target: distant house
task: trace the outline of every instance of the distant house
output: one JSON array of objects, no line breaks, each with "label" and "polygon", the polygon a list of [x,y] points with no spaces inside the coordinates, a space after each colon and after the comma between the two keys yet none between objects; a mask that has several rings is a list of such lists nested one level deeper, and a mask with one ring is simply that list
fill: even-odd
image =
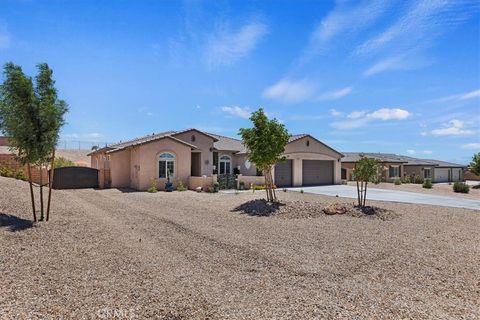
[{"label": "distant house", "polygon": [[356,162],[360,159],[361,155],[378,160],[382,168],[382,181],[392,182],[397,178],[404,178],[408,176],[412,179],[420,176],[422,179],[429,178],[435,183],[444,182],[450,182],[463,181],[463,171],[466,166],[463,165],[430,159],[420,159],[402,155],[383,153],[371,153],[349,152],[344,152],[345,156],[342,160],[342,179],[347,180],[354,180],[354,175],[353,170]]},{"label": "distant house", "polygon": [[[239,181],[243,181],[247,187],[252,183],[259,184],[265,184],[264,177],[247,158],[247,151],[241,140],[209,133],[194,129],[188,129],[180,131],[168,131],[106,146],[90,153],[91,159],[91,166],[100,170],[100,185],[106,187],[127,187],[139,190],[146,190],[155,181],[157,188],[162,189],[170,172],[174,185],[178,185],[180,181],[191,189],[210,186],[219,179],[230,179],[229,176],[236,174]],[[275,184],[279,187],[337,184],[341,183],[340,171],[340,160],[343,155],[310,135],[304,134],[291,136],[284,153],[287,160],[276,165],[274,169],[274,176]]]}]

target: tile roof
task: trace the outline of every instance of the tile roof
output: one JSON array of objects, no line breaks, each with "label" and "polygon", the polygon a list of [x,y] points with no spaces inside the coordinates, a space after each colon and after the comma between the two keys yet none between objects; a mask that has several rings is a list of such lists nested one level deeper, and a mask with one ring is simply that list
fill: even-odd
[{"label": "tile roof", "polygon": [[246,149],[241,140],[215,134],[209,133],[209,135],[214,136],[218,141],[214,142],[214,148],[217,150],[222,150],[235,151],[241,153],[245,153]]},{"label": "tile roof", "polygon": [[350,152],[342,152],[345,156],[342,160],[342,162],[355,162],[359,160],[361,154],[365,155],[366,157],[373,158],[381,162],[385,162],[402,163],[407,166],[412,165],[432,166],[447,167],[466,167],[463,165],[446,162],[438,160],[430,159],[422,159],[406,156],[394,154],[384,153],[372,153]]}]

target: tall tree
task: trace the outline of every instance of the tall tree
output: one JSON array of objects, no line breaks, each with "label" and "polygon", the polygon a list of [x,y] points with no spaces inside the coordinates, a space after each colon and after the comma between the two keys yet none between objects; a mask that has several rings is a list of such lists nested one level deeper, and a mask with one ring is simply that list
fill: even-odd
[{"label": "tall tree", "polygon": [[354,174],[357,186],[357,190],[358,204],[360,207],[364,207],[366,202],[367,187],[369,182],[374,182],[378,181],[378,177],[380,169],[378,163],[378,161],[372,158],[368,158],[362,155],[361,156],[360,160],[356,162],[354,169]]},{"label": "tall tree", "polygon": [[471,160],[470,167],[471,171],[475,174],[479,176],[480,176],[480,152],[478,153],[473,155],[472,162]]},{"label": "tall tree", "polygon": [[[36,84],[34,88],[32,79],[24,74],[20,66],[8,62],[4,67],[4,81],[0,87],[0,130],[7,135],[20,163],[28,166],[30,189],[34,221],[36,221],[36,214],[31,169],[32,165],[39,167],[41,172],[53,160],[55,147],[58,141],[60,128],[65,124],[64,116],[68,109],[67,103],[58,99],[52,76],[53,72],[46,63],[37,65],[38,73],[36,77]],[[43,200],[43,188],[46,184],[40,179],[40,193],[41,215],[40,220],[44,219]],[[51,186],[53,170],[48,181],[49,191],[49,199],[47,209],[47,221],[49,215],[51,192]]]},{"label": "tall tree", "polygon": [[271,202],[277,200],[273,182],[272,169],[277,162],[285,160],[285,157],[282,156],[289,139],[289,134],[285,126],[276,119],[269,120],[262,108],[257,111],[253,112],[250,118],[253,124],[253,128],[242,128],[238,131],[242,137],[243,142],[247,148],[248,158],[258,169],[263,171],[265,177],[267,200]]}]

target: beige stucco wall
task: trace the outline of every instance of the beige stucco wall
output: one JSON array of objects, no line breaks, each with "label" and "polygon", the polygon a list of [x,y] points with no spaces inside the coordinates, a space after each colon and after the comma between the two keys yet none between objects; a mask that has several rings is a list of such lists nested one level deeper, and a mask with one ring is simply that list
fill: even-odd
[{"label": "beige stucco wall", "polygon": [[175,169],[174,186],[178,186],[178,181],[181,180],[185,186],[187,186],[191,168],[191,149],[190,147],[172,139],[166,138],[138,146],[135,151],[138,155],[131,158],[135,161],[131,164],[133,168],[137,167],[138,175],[137,190],[145,190],[149,188],[153,179],[157,179],[157,188],[160,190],[164,190],[166,179],[159,179],[158,176],[159,171],[158,164],[158,156],[164,152],[169,152],[175,155]]},{"label": "beige stucco wall", "polygon": [[234,165],[234,167],[240,166],[240,173],[245,176],[256,176],[256,168],[254,164],[250,162],[250,166],[247,170],[245,163],[247,159],[247,155],[246,154],[242,154],[240,155],[235,155],[233,159]]},{"label": "beige stucco wall", "polygon": [[111,186],[115,188],[121,188],[130,187],[130,150],[126,149],[128,150],[124,150],[108,154],[106,155],[110,157],[110,166]]},{"label": "beige stucco wall", "polygon": [[204,191],[213,186],[213,185],[216,181],[216,175],[211,175],[213,176],[204,176],[200,177],[190,176],[188,179],[188,188],[191,190],[196,190],[197,187],[201,187]]},{"label": "beige stucco wall", "polygon": [[[201,151],[201,175],[211,176],[213,172],[213,152],[210,150],[213,150],[213,145],[214,141],[213,138],[195,130],[191,130],[175,135],[175,138],[179,139],[188,143],[192,144],[198,148],[194,151]],[[192,141],[192,136],[195,136],[195,141]]]},{"label": "beige stucco wall", "polygon": [[404,166],[404,176],[419,176],[423,178],[424,176],[424,168],[430,168],[431,170],[431,177],[433,180],[434,172],[434,166],[412,166],[408,165],[410,166]]},{"label": "beige stucco wall", "polygon": [[[399,176],[401,179],[404,175],[404,166],[400,163],[396,163],[382,162],[380,164],[382,181],[390,182],[394,182],[395,178],[390,178],[389,175],[389,169],[390,165],[397,166],[399,166]],[[343,168],[347,170],[347,180],[352,180],[353,173],[354,171],[355,163],[347,162],[349,163],[342,162],[341,164],[341,168]]]},{"label": "beige stucco wall", "polygon": [[[302,160],[328,160],[333,161],[334,173],[334,184],[341,184],[341,170],[340,155],[323,144],[307,136],[286,145],[284,154],[287,158],[293,160],[292,170],[293,180],[293,186],[302,186],[302,173],[303,169]],[[309,141],[309,145],[307,147],[307,141]]]}]

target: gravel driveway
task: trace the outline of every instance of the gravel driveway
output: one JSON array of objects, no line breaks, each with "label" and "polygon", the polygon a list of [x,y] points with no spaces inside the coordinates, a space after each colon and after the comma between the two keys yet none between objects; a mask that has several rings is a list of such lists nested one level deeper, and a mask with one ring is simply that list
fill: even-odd
[{"label": "gravel driveway", "polygon": [[[31,225],[28,188],[24,182],[0,177],[0,319],[112,319],[115,314],[134,319],[372,319],[478,319],[480,264],[479,234],[480,214],[474,210],[371,201],[374,205],[397,212],[400,217],[389,221],[340,215],[319,215],[313,218],[295,218],[294,214],[287,216],[258,217],[238,212],[239,205],[265,195],[260,193],[224,194],[199,194],[192,192],[155,193],[127,192],[116,190],[89,190],[55,191],[51,222]],[[351,199],[347,199],[282,191],[279,195],[283,202],[303,201],[312,206],[323,206],[334,202],[351,203]]]},{"label": "gravel driveway", "polygon": [[[463,198],[458,198],[421,193],[391,190],[379,189],[372,187],[367,189],[367,200],[374,200],[420,204],[451,207],[458,208],[465,208],[477,210],[480,210],[480,200],[467,199]],[[319,194],[321,195],[336,196],[348,198],[357,199],[357,190],[355,186],[341,185],[329,185],[327,186],[304,187],[288,188],[293,191],[298,191],[302,190],[307,193]]]}]

